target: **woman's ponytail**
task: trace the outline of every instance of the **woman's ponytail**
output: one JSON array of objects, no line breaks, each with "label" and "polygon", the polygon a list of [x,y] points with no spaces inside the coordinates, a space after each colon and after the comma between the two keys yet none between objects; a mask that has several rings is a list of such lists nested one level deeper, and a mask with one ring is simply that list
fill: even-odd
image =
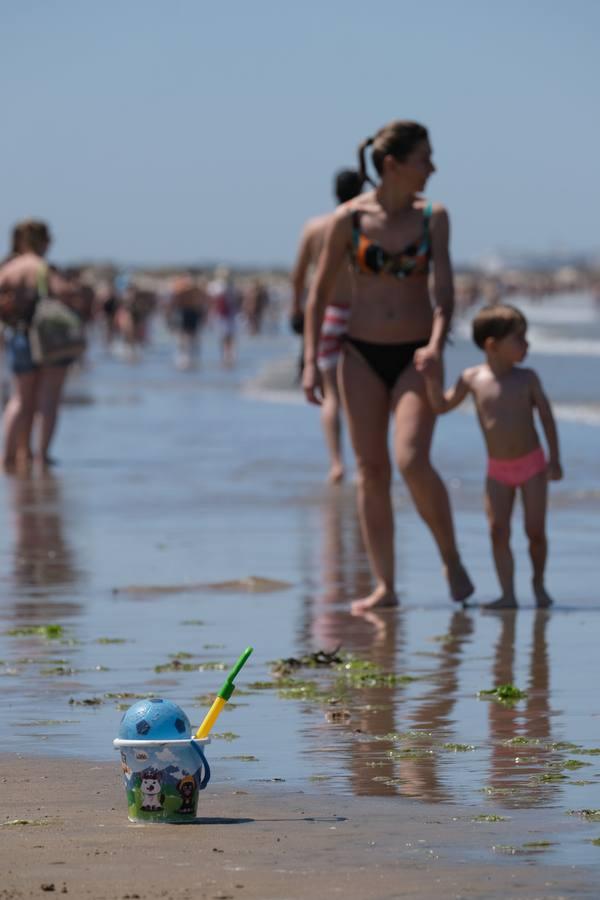
[{"label": "woman's ponytail", "polygon": [[367,169],[367,165],[365,157],[366,149],[374,143],[374,138],[370,137],[365,140],[359,145],[358,152],[358,157],[359,163],[358,170],[362,185],[366,182],[370,183],[375,188],[375,183],[368,174]]}]

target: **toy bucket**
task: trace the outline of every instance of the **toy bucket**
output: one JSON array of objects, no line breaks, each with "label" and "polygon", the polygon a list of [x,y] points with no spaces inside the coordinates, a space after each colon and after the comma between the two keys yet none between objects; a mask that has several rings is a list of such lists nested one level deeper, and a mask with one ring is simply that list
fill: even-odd
[{"label": "toy bucket", "polygon": [[129,821],[141,823],[183,823],[192,821],[196,818],[199,792],[206,787],[210,779],[210,769],[203,751],[204,746],[210,742],[210,738],[198,739],[193,738],[182,740],[136,740],[114,739],[113,746],[120,751],[124,785],[126,791]]}]

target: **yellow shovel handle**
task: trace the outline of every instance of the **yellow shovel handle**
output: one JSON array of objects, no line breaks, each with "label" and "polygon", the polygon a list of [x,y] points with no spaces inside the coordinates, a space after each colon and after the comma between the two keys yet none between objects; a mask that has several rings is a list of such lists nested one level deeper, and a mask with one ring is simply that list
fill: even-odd
[{"label": "yellow shovel handle", "polygon": [[208,712],[196,733],[195,738],[206,738],[212,729],[216,720],[227,702],[223,698],[217,697]]}]

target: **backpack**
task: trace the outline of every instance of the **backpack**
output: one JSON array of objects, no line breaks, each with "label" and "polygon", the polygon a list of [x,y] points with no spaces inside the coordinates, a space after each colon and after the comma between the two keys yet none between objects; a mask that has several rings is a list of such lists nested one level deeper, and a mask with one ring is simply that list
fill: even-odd
[{"label": "backpack", "polygon": [[76,312],[60,300],[49,297],[47,266],[42,266],[38,275],[38,298],[29,330],[29,336],[32,359],[37,365],[50,365],[54,363],[72,361],[78,358],[85,351],[86,343],[83,322]]}]

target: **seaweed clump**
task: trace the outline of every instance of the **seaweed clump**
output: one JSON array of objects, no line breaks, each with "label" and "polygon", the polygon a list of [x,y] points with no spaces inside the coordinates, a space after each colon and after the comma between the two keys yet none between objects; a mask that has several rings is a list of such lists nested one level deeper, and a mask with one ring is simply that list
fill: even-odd
[{"label": "seaweed clump", "polygon": [[492,699],[497,701],[506,705],[512,705],[527,697],[526,692],[521,690],[512,684],[503,684],[490,689],[478,691],[478,697],[484,699]]}]

